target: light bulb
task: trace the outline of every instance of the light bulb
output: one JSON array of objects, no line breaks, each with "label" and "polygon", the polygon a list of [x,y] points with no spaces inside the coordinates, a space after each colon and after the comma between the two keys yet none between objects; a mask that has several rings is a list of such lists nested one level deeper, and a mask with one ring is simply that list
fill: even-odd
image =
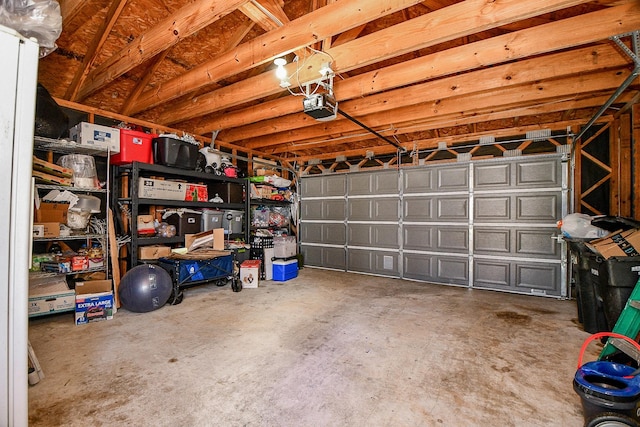
[{"label": "light bulb", "polygon": [[278,65],[275,72],[276,76],[279,80],[283,80],[287,78],[287,71],[284,67],[284,65]]}]

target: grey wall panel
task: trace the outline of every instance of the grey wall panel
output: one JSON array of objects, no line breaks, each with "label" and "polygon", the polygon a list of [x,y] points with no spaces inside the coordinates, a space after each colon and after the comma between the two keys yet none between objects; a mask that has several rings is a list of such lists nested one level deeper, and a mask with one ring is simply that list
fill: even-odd
[{"label": "grey wall panel", "polygon": [[346,244],[346,224],[327,223],[322,225],[323,239],[323,243],[330,244]]},{"label": "grey wall panel", "polygon": [[382,252],[376,251],[371,254],[373,255],[374,267],[373,273],[376,274],[387,275],[397,277],[400,275],[399,270],[399,252]]},{"label": "grey wall panel", "polygon": [[300,225],[300,241],[308,243],[343,244],[346,244],[346,226],[343,224],[329,223],[325,224],[317,223],[302,222]]},{"label": "grey wall panel", "polygon": [[519,162],[515,164],[516,178],[516,186],[525,186],[529,188],[544,187],[558,187],[562,185],[561,172],[561,166],[557,159],[547,159],[543,160],[528,162]]},{"label": "grey wall panel", "polygon": [[511,199],[510,195],[500,195],[494,196],[484,195],[475,197],[474,202],[474,222],[498,222],[503,223],[510,220],[512,216]]},{"label": "grey wall panel", "polygon": [[504,255],[511,252],[511,230],[503,228],[501,229],[474,227],[473,251],[474,253],[483,254],[497,254]]},{"label": "grey wall panel", "polygon": [[304,177],[300,182],[300,189],[302,197],[317,197],[323,195],[323,186],[324,182],[323,177]]},{"label": "grey wall panel", "polygon": [[370,273],[373,271],[373,259],[372,254],[370,250],[348,249],[348,270],[352,271]]},{"label": "grey wall panel", "polygon": [[387,171],[367,172],[351,174],[348,177],[348,193],[350,196],[355,195],[368,195],[391,194],[397,194],[399,190],[398,183],[399,181],[398,172],[393,170]]},{"label": "grey wall panel", "polygon": [[345,216],[346,208],[346,200],[342,199],[329,199],[323,201],[322,208],[322,219],[329,220],[344,220]]},{"label": "grey wall panel", "polygon": [[301,247],[301,252],[304,257],[304,261],[305,265],[319,267],[329,268],[341,270],[346,270],[346,253],[344,248],[313,246],[303,245]]},{"label": "grey wall panel", "polygon": [[349,199],[348,204],[348,220],[353,221],[397,221],[399,216],[398,214],[399,208],[399,199],[395,198],[379,198],[377,199]]},{"label": "grey wall panel", "polygon": [[302,200],[300,204],[300,216],[302,220],[344,220],[345,216],[345,211],[346,201],[343,199],[332,199],[322,200],[315,199],[311,200]]},{"label": "grey wall panel", "polygon": [[331,268],[335,269],[346,270],[346,252],[344,248],[324,247],[322,251],[323,261],[323,266],[327,268]]},{"label": "grey wall panel", "polygon": [[532,289],[545,291],[550,295],[560,295],[560,264],[526,263],[516,263],[515,289],[524,290]]},{"label": "grey wall panel", "polygon": [[446,226],[448,227],[436,228],[437,240],[437,250],[447,252],[452,252],[469,253],[469,231],[468,227],[462,228],[464,227]]},{"label": "grey wall panel", "polygon": [[424,168],[406,169],[403,171],[404,177],[402,186],[404,194],[436,192],[468,191],[469,187],[469,168],[468,164],[456,164],[452,165]]},{"label": "grey wall panel", "polygon": [[474,196],[474,223],[479,222],[494,222],[498,223],[515,222],[549,223],[554,222],[561,218],[562,206],[561,192],[548,193],[508,194],[492,195],[490,194],[478,194]]},{"label": "grey wall panel", "polygon": [[301,252],[304,257],[304,261],[305,265],[323,267],[322,247],[314,246],[309,246],[302,244],[301,247]]},{"label": "grey wall panel", "polygon": [[328,175],[323,177],[324,181],[323,192],[322,196],[344,196],[346,193],[346,175]]},{"label": "grey wall panel", "polygon": [[348,224],[347,229],[347,244],[351,246],[361,246],[381,248],[390,248],[399,249],[398,230],[398,226],[394,224]]},{"label": "grey wall panel", "polygon": [[515,253],[519,256],[525,256],[537,258],[547,258],[558,259],[560,255],[560,251],[562,247],[553,237],[557,234],[557,229],[550,228],[546,229],[515,229],[511,231],[515,236]]},{"label": "grey wall panel", "polygon": [[395,252],[376,251],[361,249],[349,249],[348,266],[348,270],[352,271],[398,277],[399,275],[399,254]]},{"label": "grey wall panel", "polygon": [[340,196],[344,196],[346,193],[346,179],[345,175],[321,175],[323,176],[305,177],[301,180],[301,193],[302,197],[317,197]]},{"label": "grey wall panel", "polygon": [[436,228],[432,226],[416,224],[405,224],[403,227],[403,245],[404,249],[415,250],[432,250],[435,246],[435,242]]},{"label": "grey wall panel", "polygon": [[419,193],[423,193],[433,191],[434,181],[432,178],[434,169],[419,168],[417,169],[406,169],[402,172],[404,176],[403,181],[403,190],[404,194]]},{"label": "grey wall panel", "polygon": [[306,220],[319,220],[323,219],[323,200],[302,200],[300,204],[300,215],[301,219]]},{"label": "grey wall panel", "polygon": [[494,163],[492,164],[478,164],[474,165],[474,189],[503,188],[510,186],[512,181],[511,164],[507,163],[507,164]]},{"label": "grey wall panel", "polygon": [[438,283],[448,283],[453,284],[468,285],[469,281],[469,257],[459,257],[461,258],[444,256],[438,256],[436,260],[436,277],[434,280]]},{"label": "grey wall panel", "polygon": [[434,198],[430,196],[416,196],[414,197],[405,197],[403,201],[403,217],[404,221],[431,221],[434,217]]},{"label": "grey wall panel", "polygon": [[562,210],[561,193],[556,192],[554,193],[533,194],[525,195],[519,195],[515,196],[516,215],[514,221],[535,222],[553,222],[560,219]]},{"label": "grey wall panel", "polygon": [[299,237],[300,237],[300,241],[308,243],[323,243],[323,228],[322,224],[318,223],[312,223],[302,222],[299,228],[300,232]]},{"label": "grey wall panel", "polygon": [[511,263],[507,261],[498,260],[474,259],[474,286],[479,287],[497,288],[508,289],[511,278]]},{"label": "grey wall panel", "polygon": [[463,165],[453,165],[445,167],[440,167],[436,169],[437,179],[437,191],[468,191],[469,187],[469,168],[467,164]]},{"label": "grey wall panel", "polygon": [[428,281],[433,280],[434,275],[433,272],[434,255],[411,253],[403,253],[403,277],[416,280]]},{"label": "grey wall panel", "polygon": [[469,203],[468,196],[459,196],[453,197],[441,197],[436,200],[437,214],[436,220],[445,221],[468,221],[469,217]]},{"label": "grey wall panel", "polygon": [[372,230],[370,224],[347,224],[347,244],[354,246],[362,246],[371,247],[373,238],[372,235]]}]

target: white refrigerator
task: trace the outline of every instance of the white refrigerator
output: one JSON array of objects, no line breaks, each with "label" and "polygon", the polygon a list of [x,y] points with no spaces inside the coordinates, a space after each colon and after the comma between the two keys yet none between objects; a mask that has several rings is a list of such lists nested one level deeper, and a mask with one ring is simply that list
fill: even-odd
[{"label": "white refrigerator", "polygon": [[0,26],[0,57],[2,61],[0,68],[0,267],[0,381],[2,404],[0,411],[0,425],[13,426],[26,426],[28,421],[28,270],[30,261],[32,212],[31,179],[38,59],[38,43],[22,37],[12,29]]}]

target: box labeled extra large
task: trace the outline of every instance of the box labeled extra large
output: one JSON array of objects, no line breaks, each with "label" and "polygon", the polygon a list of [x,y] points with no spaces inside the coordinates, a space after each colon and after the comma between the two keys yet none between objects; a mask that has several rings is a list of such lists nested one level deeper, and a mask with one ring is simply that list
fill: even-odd
[{"label": "box labeled extra large", "polygon": [[70,129],[69,133],[72,140],[77,142],[82,145],[106,151],[108,150],[112,153],[120,153],[120,129],[85,122],[81,122]]},{"label": "box labeled extra large", "polygon": [[187,201],[208,201],[208,194],[206,185],[188,183],[148,178],[139,178],[138,197],[149,199],[161,199]]},{"label": "box labeled extra large", "polygon": [[112,319],[116,309],[114,303],[114,299],[111,280],[94,280],[83,282],[77,282],[75,289],[75,325],[86,324],[92,322]]}]

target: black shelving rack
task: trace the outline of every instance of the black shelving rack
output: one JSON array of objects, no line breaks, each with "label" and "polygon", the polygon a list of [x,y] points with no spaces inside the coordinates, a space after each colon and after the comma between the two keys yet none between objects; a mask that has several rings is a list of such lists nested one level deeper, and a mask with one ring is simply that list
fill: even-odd
[{"label": "black shelving rack", "polygon": [[[131,236],[130,251],[129,255],[130,267],[138,265],[138,247],[155,244],[175,244],[184,242],[184,236],[166,237],[160,237],[138,236],[137,221],[141,206],[163,206],[191,208],[211,208],[223,210],[236,210],[244,212],[243,234],[226,235],[230,239],[241,238],[248,243],[250,230],[249,215],[249,201],[247,180],[176,168],[160,165],[135,162],[128,164],[113,166],[112,174],[114,178],[111,192],[114,209],[123,206],[128,207],[130,216],[128,232]],[[185,201],[165,199],[151,199],[139,197],[139,178],[153,178],[151,177],[173,180],[179,180],[191,183],[201,183],[207,185],[213,183],[235,183],[243,186],[244,202],[240,203],[216,203],[205,201]],[[128,195],[123,195],[123,181],[124,177],[128,177]],[[118,232],[124,235],[124,225],[117,214]],[[208,198],[213,198],[211,193]]]}]

